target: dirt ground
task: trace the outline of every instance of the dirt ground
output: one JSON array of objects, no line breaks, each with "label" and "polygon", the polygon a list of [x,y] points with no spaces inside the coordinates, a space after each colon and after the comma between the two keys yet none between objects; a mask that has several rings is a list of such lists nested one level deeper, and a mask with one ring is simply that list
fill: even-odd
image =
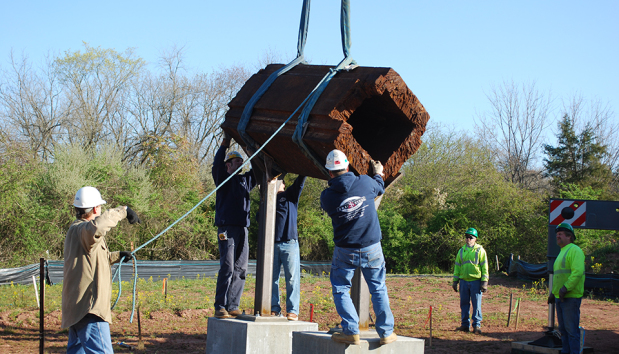
[{"label": "dirt ground", "polygon": [[[547,310],[545,290],[536,288],[536,284],[502,276],[491,278],[489,291],[484,295],[482,307],[483,311],[482,335],[453,331],[459,324],[460,313],[458,296],[451,288],[451,279],[444,277],[388,277],[388,283],[391,305],[396,321],[396,334],[425,339],[425,353],[510,353],[512,341],[531,341],[541,337],[547,323]],[[208,317],[213,315],[213,308],[172,312],[165,311],[153,312],[141,318],[143,342],[147,353],[205,353]],[[581,307],[581,326],[586,329],[586,345],[594,348],[596,353],[617,353],[619,342],[619,303],[615,300],[584,298]],[[14,316],[0,312],[0,353],[36,353],[39,349],[39,333],[38,309],[33,308]],[[315,307],[313,319],[319,324],[319,329],[325,331],[340,322],[332,304],[328,278],[321,278],[315,282],[303,284],[300,320],[309,321],[311,302]],[[116,344],[121,341],[132,346],[138,346],[137,317],[129,324],[130,312],[114,313],[114,322],[111,327],[115,353],[131,352],[127,349]],[[45,353],[62,353],[66,351],[67,331],[60,328],[61,312],[55,311],[46,315]],[[514,310],[509,328],[507,323],[510,293],[514,303],[520,298],[520,310],[517,317]],[[430,328],[429,313],[432,305],[432,338],[430,347]],[[245,294],[253,298],[253,288]]]}]

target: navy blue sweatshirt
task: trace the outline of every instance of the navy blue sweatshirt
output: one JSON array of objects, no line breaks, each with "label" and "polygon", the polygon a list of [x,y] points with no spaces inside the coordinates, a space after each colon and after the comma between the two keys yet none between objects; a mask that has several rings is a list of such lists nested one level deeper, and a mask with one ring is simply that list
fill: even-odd
[{"label": "navy blue sweatshirt", "polygon": [[[256,179],[252,171],[242,174],[237,174],[232,178],[216,192],[216,204],[215,225],[219,227],[222,226],[236,226],[249,227],[250,223],[249,215],[250,211],[250,198],[249,193],[256,185]],[[225,155],[227,148],[222,145],[218,150],[215,156],[212,169],[212,176],[217,187],[230,176],[226,169],[224,161]]]},{"label": "navy blue sweatshirt", "polygon": [[305,176],[298,176],[293,184],[284,191],[277,194],[276,216],[275,227],[275,242],[283,242],[291,240],[298,240],[297,220],[298,212],[298,205],[300,196],[303,189],[306,178]]},{"label": "navy blue sweatshirt", "polygon": [[336,246],[346,248],[363,248],[380,242],[381,232],[378,218],[375,206],[374,199],[384,193],[384,183],[379,174],[372,177],[365,175],[355,176],[351,171],[327,181],[330,186],[321,193],[321,206],[332,219],[334,234],[334,242]]}]

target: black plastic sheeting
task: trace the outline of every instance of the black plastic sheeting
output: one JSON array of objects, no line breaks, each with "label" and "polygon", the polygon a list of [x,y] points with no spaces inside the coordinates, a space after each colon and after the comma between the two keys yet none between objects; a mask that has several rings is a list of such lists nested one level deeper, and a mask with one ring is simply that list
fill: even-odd
[{"label": "black plastic sheeting", "polygon": [[[619,274],[603,274],[585,273],[585,281],[584,288],[600,295],[619,297]],[[525,262],[521,260],[512,260],[508,258],[504,267],[507,271],[509,276],[515,276],[523,280],[535,281],[543,278],[548,279],[547,263],[533,264]]]},{"label": "black plastic sheeting", "polygon": [[[191,279],[216,276],[220,267],[219,261],[188,261],[184,260],[174,261],[145,261],[137,260],[137,266],[138,278],[144,279],[148,279],[152,277],[154,281],[166,279],[178,279],[182,278]],[[0,269],[0,285],[17,284],[31,284],[33,275],[38,281],[40,274],[40,264],[32,264],[17,268]],[[63,278],[63,269],[64,261],[46,261],[46,282],[51,285],[62,282]],[[331,262],[305,262],[301,261],[301,277],[304,273],[319,276],[323,276],[330,273]],[[120,276],[122,281],[129,281],[133,279],[133,264],[131,263],[123,263]],[[256,261],[250,259],[247,274],[255,275],[256,269]],[[118,265],[115,263],[112,267],[112,275],[116,272]]]}]

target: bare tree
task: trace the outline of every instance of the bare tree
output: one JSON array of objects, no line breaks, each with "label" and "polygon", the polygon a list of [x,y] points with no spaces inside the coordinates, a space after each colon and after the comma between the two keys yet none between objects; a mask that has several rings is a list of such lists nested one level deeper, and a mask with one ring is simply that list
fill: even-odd
[{"label": "bare tree", "polygon": [[549,126],[548,119],[551,108],[552,97],[550,93],[542,93],[536,88],[535,83],[518,85],[512,81],[505,81],[498,86],[493,86],[490,93],[486,95],[491,105],[491,110],[478,116],[479,122],[476,121],[476,126],[482,138],[494,152],[497,164],[507,180],[527,188],[533,188],[535,183],[539,180],[535,164],[539,156],[544,130]]},{"label": "bare tree", "polygon": [[143,59],[134,58],[133,49],[128,49],[122,54],[110,49],[93,48],[84,42],[85,53],[67,51],[64,56],[55,60],[56,69],[66,90],[67,100],[71,102],[71,109],[68,113],[69,124],[65,127],[69,142],[79,144],[87,148],[94,147],[114,134],[121,126],[113,123],[123,122],[125,113],[123,109],[127,106],[123,100],[127,98],[127,90],[131,81],[139,75],[144,65]]},{"label": "bare tree", "polygon": [[0,116],[6,127],[5,129],[17,132],[15,138],[27,143],[31,150],[41,158],[46,160],[52,157],[54,143],[61,139],[59,134],[65,119],[67,110],[70,109],[70,103],[62,99],[63,89],[48,57],[46,57],[45,65],[39,70],[33,69],[25,55],[18,59],[11,52],[10,57],[10,70],[4,71],[2,77],[3,82],[0,86]]},{"label": "bare tree", "polygon": [[130,111],[135,118],[136,139],[135,154],[142,162],[147,156],[143,156],[144,150],[141,145],[152,137],[169,136],[179,136],[187,142],[196,159],[202,163],[211,160],[217,147],[216,136],[220,134],[219,127],[227,110],[227,104],[250,75],[243,66],[222,67],[212,73],[191,73],[184,65],[183,48],[174,48],[163,54],[159,62],[161,73],[157,76],[148,74],[135,84]]}]

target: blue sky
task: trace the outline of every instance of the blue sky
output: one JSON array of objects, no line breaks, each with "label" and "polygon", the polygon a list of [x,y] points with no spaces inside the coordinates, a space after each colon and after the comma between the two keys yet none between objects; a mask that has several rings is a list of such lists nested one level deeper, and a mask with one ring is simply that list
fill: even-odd
[{"label": "blue sky", "polygon": [[[473,132],[476,113],[490,109],[485,93],[505,79],[525,84],[535,81],[539,90],[552,92],[557,104],[577,93],[587,98],[609,103],[616,113],[619,107],[619,1],[471,1],[351,0],[352,56],[361,66],[386,66],[396,70],[430,113],[431,121]],[[66,50],[82,50],[82,42],[121,51],[134,46],[137,55],[151,63],[155,62],[162,51],[175,45],[186,47],[186,63],[196,70],[208,72],[222,65],[244,64],[253,69],[263,54],[270,50],[290,59],[295,55],[302,0],[204,1],[32,1],[3,1],[0,10],[0,67],[6,68],[10,49],[19,54],[24,53],[35,63],[40,63],[46,53],[58,54]],[[339,0],[313,0],[305,56],[315,64],[337,64],[342,58],[339,25]]]}]

